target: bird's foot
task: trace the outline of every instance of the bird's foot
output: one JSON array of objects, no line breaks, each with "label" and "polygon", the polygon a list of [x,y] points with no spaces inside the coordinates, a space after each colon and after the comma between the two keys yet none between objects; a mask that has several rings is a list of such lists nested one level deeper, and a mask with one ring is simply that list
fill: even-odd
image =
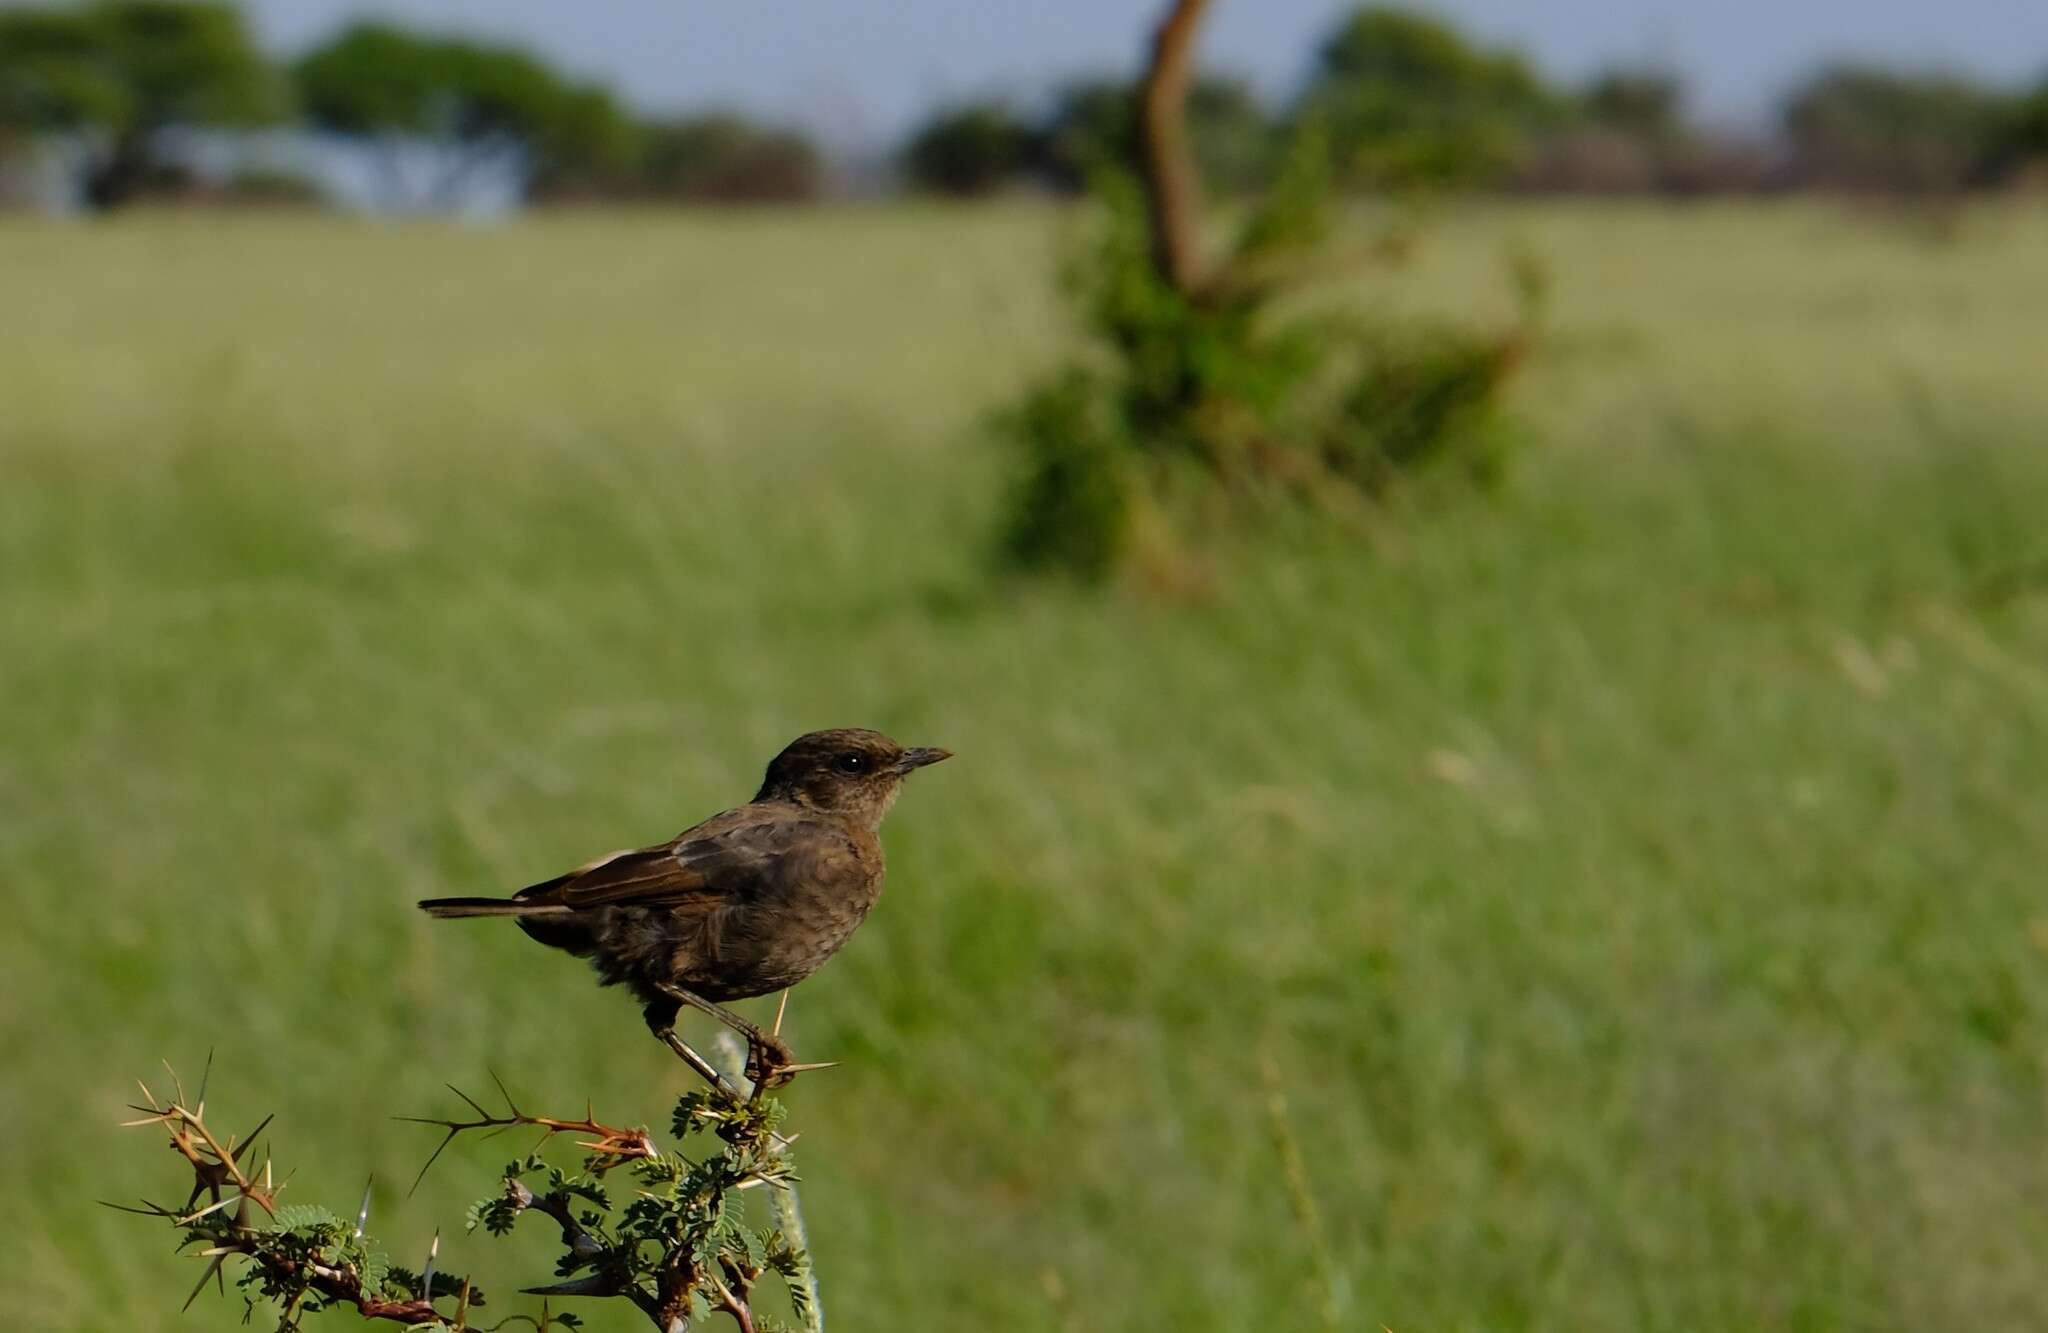
[{"label": "bird's foot", "polygon": [[754,1084],[754,1096],[758,1097],[765,1088],[779,1086],[788,1081],[795,1063],[794,1051],[775,1034],[755,1030],[747,1033],[748,1053],[743,1073]]},{"label": "bird's foot", "polygon": [[837,1062],[797,1063],[791,1048],[773,1033],[758,1032],[750,1036],[748,1057],[744,1072],[753,1085],[752,1098],[756,1100],[767,1090],[785,1085],[800,1073],[833,1067]]}]

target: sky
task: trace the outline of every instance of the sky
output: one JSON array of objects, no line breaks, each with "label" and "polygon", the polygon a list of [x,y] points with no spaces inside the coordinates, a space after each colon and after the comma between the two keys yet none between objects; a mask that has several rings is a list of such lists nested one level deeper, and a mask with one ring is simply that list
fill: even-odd
[{"label": "sky", "polygon": [[[801,125],[829,141],[852,149],[890,143],[936,102],[994,93],[1027,100],[1067,75],[1132,70],[1161,0],[599,0],[243,0],[264,43],[280,53],[304,49],[353,16],[374,15],[418,26],[518,39],[581,77],[602,80],[645,111],[670,111],[725,105]],[[1697,113],[1724,125],[1758,124],[1782,88],[1823,59],[1842,56],[1961,69],[2002,82],[2048,76],[2048,0],[1467,0],[1424,3],[1479,36],[1522,48],[1556,79],[1579,79],[1609,63],[1658,61],[1683,71]],[[1216,0],[1204,32],[1205,65],[1245,76],[1276,99],[1298,84],[1316,41],[1351,5],[1345,0]]]}]

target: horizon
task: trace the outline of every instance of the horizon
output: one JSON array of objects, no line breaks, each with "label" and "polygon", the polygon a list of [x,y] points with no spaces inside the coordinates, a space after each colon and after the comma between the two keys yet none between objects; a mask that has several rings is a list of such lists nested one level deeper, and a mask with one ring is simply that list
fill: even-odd
[{"label": "horizon", "polygon": [[[542,0],[440,0],[410,7],[371,0],[243,0],[241,7],[266,50],[286,56],[307,49],[350,21],[369,19],[527,46],[575,77],[605,84],[636,110],[654,115],[726,108],[805,129],[836,154],[871,152],[894,144],[935,107],[967,99],[1001,97],[1029,104],[1069,78],[1135,72],[1157,0],[1042,0],[1036,11],[967,9],[950,0],[898,0],[887,15],[736,8],[709,14],[654,0],[620,0],[602,25]],[[2002,85],[2048,77],[2048,12],[2024,13],[2018,0],[1957,0],[1937,11],[1896,0],[1865,6],[1837,3],[1798,7],[1738,0],[1709,13],[1661,0],[1633,4],[1622,17],[1593,0],[1566,0],[1535,11],[1504,0],[1456,0],[1412,6],[1447,18],[1486,44],[1518,49],[1552,81],[1578,84],[1605,67],[1654,65],[1677,73],[1686,89],[1688,114],[1709,125],[1748,129],[1768,123],[1788,86],[1818,66],[1847,61],[1952,71]],[[1203,67],[1243,78],[1267,101],[1284,101],[1305,76],[1317,42],[1354,5],[1333,0],[1270,0],[1216,6],[1203,43]]]}]

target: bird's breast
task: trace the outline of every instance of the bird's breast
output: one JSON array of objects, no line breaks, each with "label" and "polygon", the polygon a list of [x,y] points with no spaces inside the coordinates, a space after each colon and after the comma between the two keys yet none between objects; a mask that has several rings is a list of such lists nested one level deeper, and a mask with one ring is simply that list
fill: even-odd
[{"label": "bird's breast", "polygon": [[878,840],[864,830],[853,830],[847,839],[832,839],[808,857],[792,858],[764,893],[743,905],[736,904],[722,912],[715,939],[688,961],[697,986],[707,992],[715,988],[731,999],[767,993],[795,984],[816,971],[847,942],[879,898],[885,871]]}]

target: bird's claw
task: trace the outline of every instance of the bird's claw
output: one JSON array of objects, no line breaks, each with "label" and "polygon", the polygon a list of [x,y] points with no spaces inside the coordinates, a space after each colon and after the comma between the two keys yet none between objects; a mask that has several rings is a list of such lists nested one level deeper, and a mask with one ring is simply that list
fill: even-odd
[{"label": "bird's claw", "polygon": [[781,1086],[792,1080],[796,1074],[824,1065],[796,1063],[791,1047],[772,1034],[759,1032],[751,1038],[744,1073],[753,1085],[753,1095],[756,1099],[767,1089]]},{"label": "bird's claw", "polygon": [[747,1058],[744,1071],[749,1078],[758,1081],[765,1078],[771,1079],[777,1074],[795,1063],[794,1053],[787,1044],[768,1034],[761,1034],[749,1040]]}]

